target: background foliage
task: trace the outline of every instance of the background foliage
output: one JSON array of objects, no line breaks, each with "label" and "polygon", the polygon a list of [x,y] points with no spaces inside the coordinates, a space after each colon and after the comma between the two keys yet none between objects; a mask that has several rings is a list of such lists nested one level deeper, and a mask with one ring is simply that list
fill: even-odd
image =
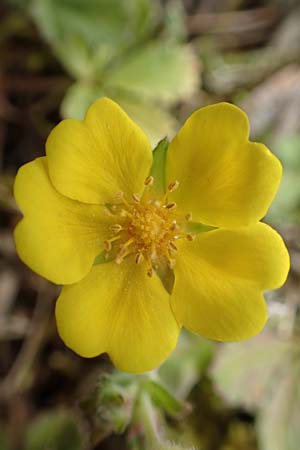
[{"label": "background foliage", "polygon": [[[200,450],[299,450],[300,435],[300,167],[300,4],[297,0],[87,0],[7,0],[0,3],[0,404],[0,450],[109,450],[124,449],[175,450],[196,448]],[[291,272],[285,287],[268,295],[270,319],[263,334],[244,343],[221,345],[183,333],[176,352],[157,371],[139,376],[131,376],[115,371],[105,357],[84,360],[67,350],[57,336],[53,319],[53,310],[57,289],[34,274],[17,259],[12,239],[12,231],[20,216],[12,196],[13,177],[20,165],[42,154],[46,137],[53,126],[63,117],[82,117],[91,101],[103,95],[113,98],[147,131],[154,145],[167,135],[171,137],[189,114],[197,107],[224,100],[236,103],[248,113],[252,127],[252,140],[263,140],[280,158],[284,167],[284,176],[279,193],[265,220],[274,225],[283,234],[291,253]]]}]

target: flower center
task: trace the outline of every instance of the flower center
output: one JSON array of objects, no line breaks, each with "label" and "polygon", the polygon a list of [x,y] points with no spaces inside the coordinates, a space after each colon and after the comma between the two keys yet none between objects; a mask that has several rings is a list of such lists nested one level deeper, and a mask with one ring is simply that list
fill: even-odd
[{"label": "flower center", "polygon": [[142,199],[137,194],[133,194],[130,200],[126,199],[123,192],[117,192],[116,197],[117,203],[107,209],[109,215],[114,218],[114,223],[109,227],[112,233],[112,237],[104,242],[104,247],[107,253],[114,252],[116,264],[121,264],[127,256],[132,255],[134,256],[136,264],[140,264],[145,261],[147,264],[147,274],[151,277],[156,269],[162,264],[167,263],[170,268],[174,268],[177,249],[176,241],[181,238],[185,238],[192,241],[193,237],[191,234],[184,232],[184,225],[186,221],[191,220],[191,213],[183,216],[176,213],[176,202],[168,202],[168,195],[179,187],[179,182],[175,181],[169,184],[166,193],[160,198],[155,198],[151,193],[151,188],[154,182],[153,177],[149,176],[145,181],[146,188]]}]

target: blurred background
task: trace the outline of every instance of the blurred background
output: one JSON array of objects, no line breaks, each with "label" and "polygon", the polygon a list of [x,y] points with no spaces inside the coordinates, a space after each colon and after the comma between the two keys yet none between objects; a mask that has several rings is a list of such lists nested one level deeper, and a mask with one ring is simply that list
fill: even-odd
[{"label": "blurred background", "polygon": [[[165,440],[181,443],[182,447],[203,450],[299,450],[300,446],[300,0],[0,0],[0,450],[118,450],[148,448],[144,398],[150,406],[154,427]],[[12,231],[20,216],[12,195],[13,178],[20,165],[44,153],[44,141],[52,128],[62,117],[82,118],[88,105],[95,99],[104,95],[116,100],[150,136],[153,146],[167,134],[170,138],[191,112],[198,107],[224,100],[234,102],[248,113],[251,124],[251,139],[265,142],[283,162],[284,176],[279,193],[265,220],[274,226],[284,237],[291,253],[291,271],[286,285],[280,290],[267,295],[271,319],[263,333],[247,342],[236,344],[216,344],[184,333],[175,354],[154,374],[137,377],[129,377],[114,370],[105,356],[85,361],[66,349],[57,335],[53,318],[54,304],[59,289],[33,273],[20,262],[15,252]]]}]

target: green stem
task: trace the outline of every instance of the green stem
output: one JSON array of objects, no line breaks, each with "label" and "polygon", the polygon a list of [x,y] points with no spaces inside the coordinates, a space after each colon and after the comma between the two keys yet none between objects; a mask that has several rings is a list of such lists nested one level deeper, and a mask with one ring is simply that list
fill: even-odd
[{"label": "green stem", "polygon": [[[143,425],[146,443],[146,446],[152,449],[159,450],[163,441],[160,435],[158,427],[158,413],[155,409],[149,396],[147,393],[141,393],[139,400],[139,411],[140,419]],[[156,445],[156,447],[153,446]]]}]

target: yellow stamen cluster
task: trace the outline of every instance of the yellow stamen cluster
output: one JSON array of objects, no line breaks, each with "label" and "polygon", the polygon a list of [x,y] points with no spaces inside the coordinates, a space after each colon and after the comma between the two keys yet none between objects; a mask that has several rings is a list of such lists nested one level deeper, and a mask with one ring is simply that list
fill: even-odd
[{"label": "yellow stamen cluster", "polygon": [[170,268],[174,268],[177,249],[176,241],[181,238],[186,238],[192,240],[193,236],[181,230],[181,223],[191,219],[191,213],[181,218],[175,212],[177,206],[175,202],[168,202],[168,195],[176,190],[179,185],[178,181],[174,181],[168,185],[167,192],[159,199],[152,197],[150,191],[154,181],[153,176],[148,176],[145,181],[146,190],[142,198],[137,194],[132,194],[131,201],[125,198],[124,193],[120,192],[116,193],[116,199],[118,203],[114,205],[108,210],[108,214],[114,218],[114,222],[110,227],[112,237],[104,242],[104,247],[107,253],[113,251],[115,255],[115,262],[120,265],[127,256],[133,255],[136,264],[147,263],[147,274],[151,277],[160,264],[167,263]]}]

